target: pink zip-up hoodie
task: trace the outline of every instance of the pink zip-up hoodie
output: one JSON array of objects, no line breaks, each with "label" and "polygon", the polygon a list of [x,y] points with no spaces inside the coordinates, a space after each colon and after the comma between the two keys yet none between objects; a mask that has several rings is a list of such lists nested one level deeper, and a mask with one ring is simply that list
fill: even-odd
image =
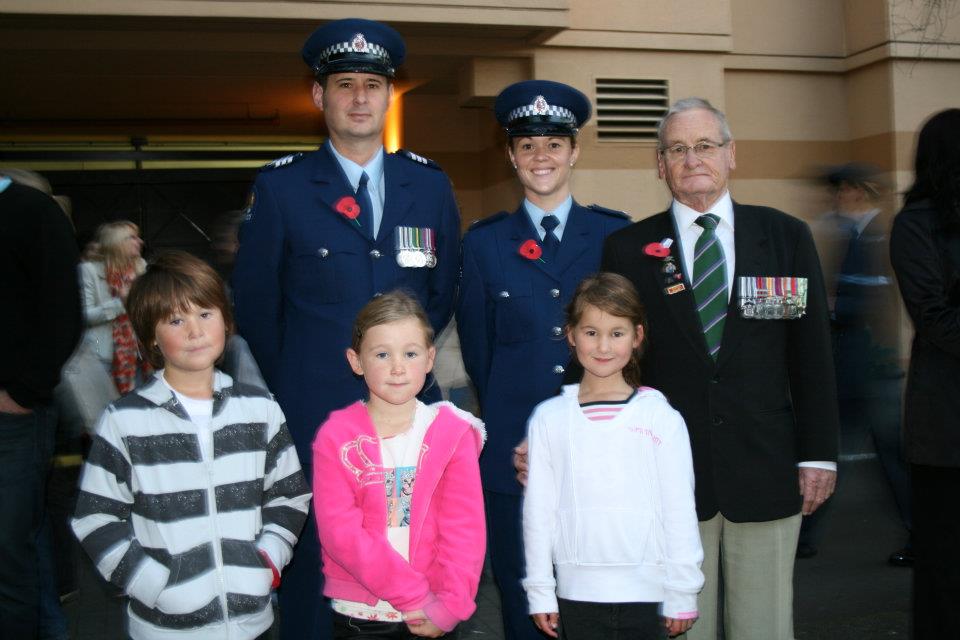
[{"label": "pink zip-up hoodie", "polygon": [[387,509],[379,439],[363,402],[357,402],[330,415],[313,442],[313,492],[325,579],[324,596],[374,605],[381,598],[403,613],[422,609],[436,626],[447,632],[472,615],[485,553],[485,520],[478,457],[486,436],[482,421],[444,401],[430,406],[439,410],[423,439],[411,505],[409,562],[392,548],[387,538]]}]

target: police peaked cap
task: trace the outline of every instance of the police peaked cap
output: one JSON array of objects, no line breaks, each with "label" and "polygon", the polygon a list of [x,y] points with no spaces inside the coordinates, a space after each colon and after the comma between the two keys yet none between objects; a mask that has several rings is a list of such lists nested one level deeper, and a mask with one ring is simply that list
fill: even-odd
[{"label": "police peaked cap", "polygon": [[562,83],[544,80],[530,80],[513,84],[504,89],[496,99],[494,107],[495,116],[510,137],[529,136],[575,136],[582,125],[591,117],[592,109],[589,99],[581,91]]},{"label": "police peaked cap", "polygon": [[406,51],[403,39],[397,31],[385,24],[371,20],[350,18],[330,22],[316,29],[304,44],[301,54],[306,64],[312,68],[315,76],[324,76],[335,73],[352,72],[370,73],[391,78],[395,76],[396,69],[404,60]]}]

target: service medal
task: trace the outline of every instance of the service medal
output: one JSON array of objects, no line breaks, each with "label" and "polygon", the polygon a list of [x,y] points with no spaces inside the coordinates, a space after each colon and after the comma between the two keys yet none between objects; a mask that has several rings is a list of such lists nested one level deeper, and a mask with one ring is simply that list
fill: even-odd
[{"label": "service medal", "polygon": [[395,239],[396,259],[399,266],[406,268],[433,268],[437,265],[435,232],[432,228],[409,227],[398,226],[395,230]]}]

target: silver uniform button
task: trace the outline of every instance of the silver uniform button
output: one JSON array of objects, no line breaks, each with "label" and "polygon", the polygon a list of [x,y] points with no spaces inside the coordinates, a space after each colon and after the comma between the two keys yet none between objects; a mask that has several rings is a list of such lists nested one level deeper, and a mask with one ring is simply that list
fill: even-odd
[{"label": "silver uniform button", "polygon": [[509,298],[510,296],[509,292],[504,290],[505,291],[500,291],[498,295],[499,295],[500,298]]},{"label": "silver uniform button", "polygon": [[553,369],[553,373],[559,375],[561,375],[565,373],[565,369],[564,367],[560,365],[556,365]]},{"label": "silver uniform button", "polygon": [[554,298],[558,298],[560,295],[560,290],[555,288],[550,290],[550,296]]},{"label": "silver uniform button", "polygon": [[382,254],[379,250],[375,249],[374,249],[369,252],[369,254],[372,258],[376,259],[380,258]]},{"label": "silver uniform button", "polygon": [[552,328],[552,334],[555,336],[561,336],[563,332],[562,328],[556,326]]},{"label": "silver uniform button", "polygon": [[329,250],[326,248],[322,248],[318,249],[317,254],[322,258],[326,258],[329,254]]}]

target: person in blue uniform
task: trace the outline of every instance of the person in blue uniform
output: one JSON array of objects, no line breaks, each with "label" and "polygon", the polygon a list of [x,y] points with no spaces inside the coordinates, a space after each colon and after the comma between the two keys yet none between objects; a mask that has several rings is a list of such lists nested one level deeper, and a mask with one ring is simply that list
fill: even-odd
[{"label": "person in blue uniform", "polygon": [[[448,177],[432,162],[411,152],[385,153],[382,143],[384,120],[393,92],[392,79],[406,52],[402,37],[389,26],[369,20],[344,19],[321,26],[307,39],[301,55],[316,75],[311,97],[324,115],[329,138],[317,151],[283,157],[260,170],[253,187],[232,279],[238,325],[282,409],[306,475],[311,478],[311,446],[316,430],[330,412],[365,397],[364,381],[353,374],[344,355],[351,342],[351,325],[358,311],[374,296],[401,287],[418,298],[438,335],[452,314],[459,263],[460,217]],[[281,634],[284,639],[330,638],[332,630],[328,603],[323,600],[315,522],[311,515],[280,588]],[[437,385],[425,392],[439,399]]]},{"label": "person in blue uniform", "polygon": [[564,333],[564,309],[580,280],[599,269],[602,245],[607,235],[630,224],[626,214],[594,205],[585,208],[572,199],[569,181],[580,152],[576,138],[579,129],[591,116],[591,107],[586,95],[568,85],[547,81],[524,81],[505,88],[495,101],[495,114],[509,136],[508,153],[525,195],[515,213],[502,212],[474,223],[463,239],[461,289],[457,309],[457,324],[465,367],[477,391],[489,437],[480,460],[488,520],[488,543],[494,575],[500,590],[506,640],[542,638],[528,617],[526,598],[520,583],[524,573],[521,527],[521,486],[516,480],[511,460],[513,448],[525,438],[527,419],[536,405],[559,391],[570,356]]}]

